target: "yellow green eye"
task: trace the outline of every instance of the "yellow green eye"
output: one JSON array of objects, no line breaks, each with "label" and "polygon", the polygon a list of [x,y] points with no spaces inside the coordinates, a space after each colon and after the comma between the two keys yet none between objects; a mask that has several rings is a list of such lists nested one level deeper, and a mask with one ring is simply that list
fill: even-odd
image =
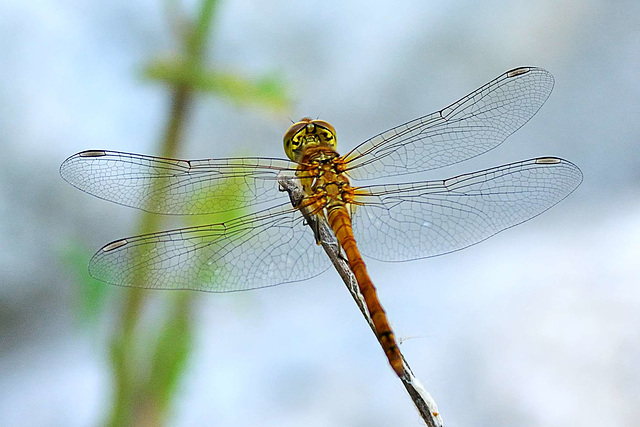
[{"label": "yellow green eye", "polygon": [[294,123],[286,132],[283,139],[285,153],[289,159],[296,161],[306,145],[315,145],[324,144],[334,148],[336,147],[336,137],[335,130],[332,125],[325,121],[321,120],[313,120],[309,118],[303,118],[298,122]]}]

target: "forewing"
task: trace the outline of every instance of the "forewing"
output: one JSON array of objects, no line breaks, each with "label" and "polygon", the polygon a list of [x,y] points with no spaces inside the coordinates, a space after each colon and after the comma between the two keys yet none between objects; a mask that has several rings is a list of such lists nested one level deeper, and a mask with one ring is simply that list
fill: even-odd
[{"label": "forewing", "polygon": [[527,67],[510,70],[444,109],[395,127],[366,141],[345,156],[349,175],[356,179],[370,179],[429,170],[453,164],[477,156],[494,148],[527,122],[540,108],[548,98],[553,88],[554,80],[550,73],[540,68]]},{"label": "forewing", "polygon": [[194,160],[181,160],[102,150],[88,150],[69,157],[60,167],[60,173],[65,180],[81,190],[105,200],[155,213],[168,214],[211,214],[272,202],[281,196],[278,190],[277,178],[280,173],[294,175],[295,165],[285,160],[261,158],[241,158]]},{"label": "forewing", "polygon": [[582,173],[573,163],[557,158],[548,157],[534,159],[505,165],[444,180],[363,187],[357,192],[366,194],[357,198],[364,206],[356,207],[353,220],[355,238],[363,254],[385,261],[403,261],[439,255],[462,249],[482,241],[499,232],[535,217],[568,196],[582,182]]},{"label": "forewing", "polygon": [[305,224],[300,213],[286,204],[271,209],[236,219],[224,224],[215,224],[137,236],[112,242],[98,251],[91,260],[89,268],[91,275],[104,282],[122,286],[156,289],[185,289],[212,292],[226,292],[246,290],[303,280],[316,276],[326,270],[330,264],[328,257],[316,243],[313,231]]}]

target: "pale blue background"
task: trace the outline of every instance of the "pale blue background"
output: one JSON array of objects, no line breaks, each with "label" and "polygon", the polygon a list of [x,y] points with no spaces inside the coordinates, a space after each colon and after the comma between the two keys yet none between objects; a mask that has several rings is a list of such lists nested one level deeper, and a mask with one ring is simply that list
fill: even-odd
[{"label": "pale blue background", "polygon": [[[392,126],[440,108],[509,69],[527,64],[545,67],[556,77],[556,89],[537,116],[502,146],[487,155],[427,176],[442,178],[458,173],[542,155],[566,157],[583,168],[585,182],[572,196],[542,216],[469,249],[444,257],[399,264],[367,263],[411,367],[437,401],[447,426],[636,426],[640,424],[640,5],[637,1],[527,1],[290,2],[262,1],[225,1],[220,7],[210,63],[257,76],[272,71],[283,76],[296,100],[291,118],[237,107],[207,95],[199,99],[188,128],[183,157],[219,157],[242,153],[281,157],[281,136],[292,119],[317,115],[335,125],[343,150]],[[71,278],[62,267],[59,255],[71,236],[93,248],[133,232],[134,211],[89,197],[66,184],[58,175],[58,166],[69,154],[92,147],[154,154],[167,110],[167,93],[156,85],[142,84],[137,75],[145,60],[172,52],[162,2],[3,1],[0,8],[0,425],[43,426],[96,426],[108,409],[110,381],[105,340],[110,323],[90,332],[74,322]],[[336,273],[329,272],[312,281],[242,294],[202,295],[198,303],[196,349],[170,424],[178,426],[418,426],[422,423]]]}]

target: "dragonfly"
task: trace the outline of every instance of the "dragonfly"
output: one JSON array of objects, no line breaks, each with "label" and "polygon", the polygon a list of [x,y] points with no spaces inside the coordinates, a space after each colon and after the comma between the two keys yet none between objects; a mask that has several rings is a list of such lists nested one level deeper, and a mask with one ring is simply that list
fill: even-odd
[{"label": "dragonfly", "polygon": [[[582,181],[581,169],[569,161],[556,157],[538,157],[444,179],[399,183],[366,185],[368,180],[418,173],[444,167],[475,157],[495,148],[536,114],[552,92],[555,80],[547,70],[534,67],[521,67],[506,72],[443,109],[404,123],[372,137],[341,156],[336,149],[337,132],[328,121],[304,118],[290,126],[282,139],[287,159],[253,157],[183,160],[104,150],[87,150],[71,156],[60,167],[61,176],[75,187],[101,199],[158,214],[181,215],[205,215],[223,212],[245,212],[227,221],[129,237],[113,241],[98,250],[89,263],[90,275],[107,283],[130,287],[217,292],[242,291],[310,279],[332,266],[305,218],[310,216],[327,221],[354,274],[387,359],[397,375],[402,376],[402,359],[397,343],[361,254],[382,261],[405,261],[440,255],[466,248],[544,212],[574,191]],[[294,206],[278,183],[283,176],[296,181],[304,190],[304,198]]]}]

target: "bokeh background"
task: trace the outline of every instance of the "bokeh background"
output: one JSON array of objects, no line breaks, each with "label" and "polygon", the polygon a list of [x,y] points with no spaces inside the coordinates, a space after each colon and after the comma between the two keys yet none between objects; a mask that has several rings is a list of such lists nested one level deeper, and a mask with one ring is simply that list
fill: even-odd
[{"label": "bokeh background", "polygon": [[[240,155],[281,156],[281,138],[291,119],[318,115],[336,127],[343,150],[399,123],[439,109],[509,69],[526,65],[542,66],[554,74],[557,84],[548,102],[528,124],[497,149],[470,161],[425,176],[438,178],[542,155],[566,157],[581,167],[586,178],[575,193],[545,214],[469,249],[442,257],[399,264],[367,263],[411,367],[437,401],[447,426],[636,426],[640,424],[640,6],[637,1],[515,1],[297,2],[224,0],[217,5],[204,54],[206,66],[254,79],[276,79],[290,101],[284,109],[204,93],[196,95],[185,125],[180,157],[199,158]],[[200,2],[123,1],[99,2],[3,0],[0,11],[0,425],[41,426],[103,425],[113,407],[112,341],[127,290],[89,283],[82,272],[92,253],[108,241],[135,233],[139,212],[92,198],[68,185],[58,175],[59,164],[74,152],[95,147],[156,155],[171,103],[168,87],[145,77],[144,69],[154,60],[171,57],[181,50],[176,38],[182,21],[198,14]],[[162,421],[171,426],[419,426],[422,422],[336,272],[328,272],[310,281],[239,294],[195,294],[189,310],[190,345]],[[153,294],[144,309],[139,330],[151,330],[168,315],[162,298]]]}]

